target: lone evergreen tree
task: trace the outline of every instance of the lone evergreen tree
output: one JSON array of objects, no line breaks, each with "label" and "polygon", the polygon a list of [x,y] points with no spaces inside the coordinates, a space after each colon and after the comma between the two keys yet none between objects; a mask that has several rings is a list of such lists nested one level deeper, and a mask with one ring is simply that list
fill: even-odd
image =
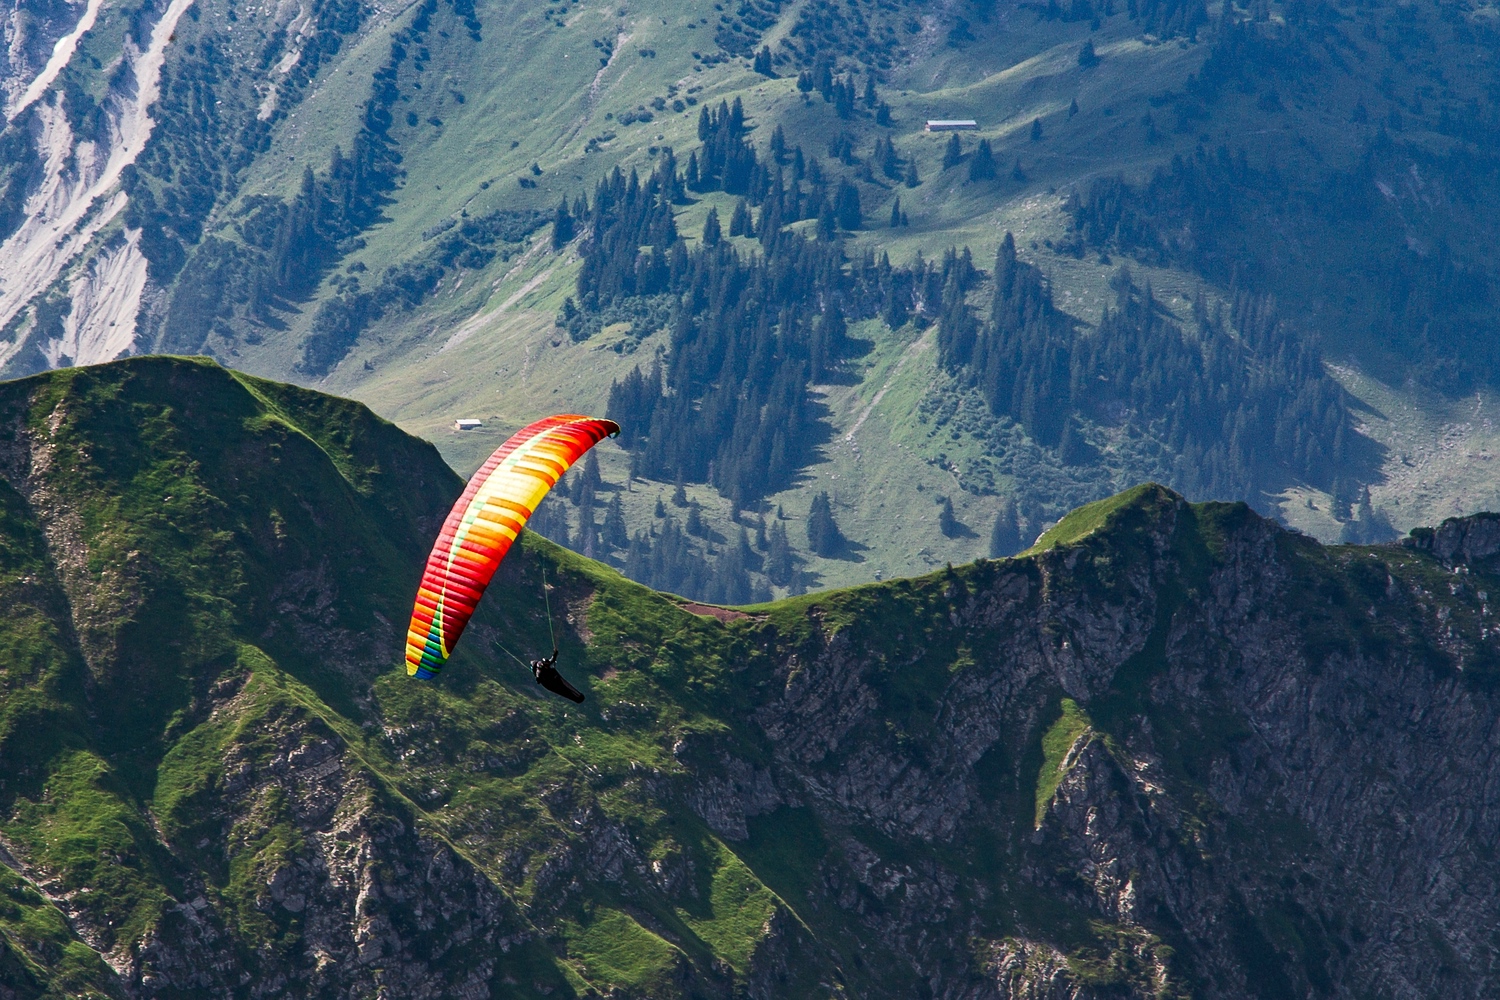
[{"label": "lone evergreen tree", "polygon": [[673,505],[680,508],[684,508],[688,506],[689,502],[685,490],[685,486],[681,472],[679,472],[671,499]]},{"label": "lone evergreen tree", "polygon": [[702,239],[703,244],[710,247],[715,246],[721,241],[722,234],[717,208],[711,207],[708,212],[703,228]]},{"label": "lone evergreen tree", "polygon": [[826,492],[820,492],[811,502],[807,524],[807,530],[809,549],[820,556],[831,557],[843,551],[846,541],[835,521],[832,512],[830,499]]},{"label": "lone evergreen tree", "polygon": [[1039,118],[1034,118],[1030,128],[1030,138],[1032,142],[1039,142],[1043,137],[1043,128]]},{"label": "lone evergreen tree", "polygon": [[1084,43],[1079,52],[1077,60],[1079,66],[1086,69],[1091,68],[1099,63],[1100,59],[1096,53],[1094,47],[1092,40],[1088,39]]},{"label": "lone evergreen tree", "polygon": [[945,147],[942,164],[944,170],[950,169],[962,161],[963,155],[962,144],[957,133],[952,133]]},{"label": "lone evergreen tree", "polygon": [[1079,106],[1075,97],[1070,104],[1068,113],[1070,118],[1076,115],[1079,111]]},{"label": "lone evergreen tree", "polygon": [[899,195],[895,200],[892,207],[889,224],[891,228],[898,228],[901,224],[901,211]]},{"label": "lone evergreen tree", "polygon": [[921,182],[915,157],[909,160],[904,179],[904,183],[907,188],[916,188]]},{"label": "lone evergreen tree", "polygon": [[945,496],[942,500],[939,512],[938,522],[940,531],[945,537],[952,538],[957,537],[961,532],[961,527],[955,516],[953,506],[950,498]]},{"label": "lone evergreen tree", "polygon": [[773,69],[770,48],[764,47],[754,56],[753,67],[754,71],[764,76],[774,78],[776,74]]},{"label": "lone evergreen tree", "polygon": [[985,139],[981,139],[975,152],[969,163],[969,171],[968,175],[970,181],[981,181],[993,179],[997,172],[990,143]]}]

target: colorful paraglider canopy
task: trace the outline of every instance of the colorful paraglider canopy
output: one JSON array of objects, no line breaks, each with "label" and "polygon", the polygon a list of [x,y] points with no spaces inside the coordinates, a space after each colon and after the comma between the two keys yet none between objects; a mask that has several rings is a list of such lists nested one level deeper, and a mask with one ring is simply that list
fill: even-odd
[{"label": "colorful paraglider canopy", "polygon": [[406,656],[407,674],[422,678],[434,676],[446,662],[498,567],[530,516],[564,472],[604,437],[617,435],[620,427],[612,421],[577,415],[555,415],[538,421],[518,432],[497,449],[473,476],[447,518],[430,554],[418,590],[407,637]]}]

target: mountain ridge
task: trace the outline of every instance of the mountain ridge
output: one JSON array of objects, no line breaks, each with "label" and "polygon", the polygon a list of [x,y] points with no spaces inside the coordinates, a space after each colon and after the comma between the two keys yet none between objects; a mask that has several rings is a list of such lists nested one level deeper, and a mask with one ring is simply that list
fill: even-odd
[{"label": "mountain ridge", "polygon": [[[1488,995],[1500,885],[1489,781],[1498,660],[1487,623],[1494,517],[1450,521],[1404,546],[1319,546],[1235,504],[1192,504],[1146,485],[1072,513],[1025,555],[704,616],[526,532],[438,684],[401,675],[399,630],[430,535],[462,484],[434,452],[356,404],[230,372],[203,360],[148,357],[0,385],[4,432],[0,582],[9,603],[0,680],[0,983],[19,996],[245,996],[389,991],[412,995],[965,997],[1110,996]],[[546,566],[570,677],[590,695],[582,709],[548,698],[486,640],[528,647],[547,641],[539,571]]]},{"label": "mountain ridge", "polygon": [[[852,272],[866,253],[888,252],[897,272],[965,246],[983,271],[1008,230],[1024,265],[1039,268],[1073,327],[1011,360],[1031,379],[1053,383],[1046,421],[951,354],[906,356],[925,331],[963,311],[925,287],[900,328],[901,310],[850,325],[856,352],[799,388],[824,443],[808,442],[798,474],[764,501],[800,517],[826,491],[866,561],[826,558],[789,535],[802,586],[843,585],[988,555],[989,528],[1012,516],[1027,541],[1075,505],[1152,477],[1200,498],[1244,499],[1323,540],[1364,540],[1495,503],[1492,426],[1469,416],[1494,393],[1471,343],[1497,302],[1487,206],[1495,167],[1478,140],[1494,122],[1493,5],[1474,1],[1443,12],[1401,6],[1198,3],[736,5],[424,3],[398,9],[332,0],[272,11],[209,0],[188,7],[163,53],[160,100],[135,111],[123,82],[162,14],[153,4],[108,2],[48,90],[6,126],[2,203],[50,217],[37,192],[85,190],[120,121],[146,113],[162,122],[121,178],[119,214],[5,330],[9,374],[135,350],[206,352],[241,369],[354,394],[439,445],[457,469],[475,467],[492,435],[441,436],[456,416],[485,416],[498,433],[541,415],[556,388],[572,410],[603,411],[611,384],[677,350],[666,302],[626,299],[554,328],[589,261],[588,242],[548,239],[558,202],[574,207],[617,167],[649,176],[670,147],[681,166],[709,151],[693,125],[704,110],[741,101],[755,156],[796,172],[806,211],[772,213],[801,237],[826,231],[814,190],[858,193],[857,226],[831,226]],[[1238,404],[1270,399],[1289,412],[1313,397],[1347,413],[1298,418],[1324,459],[1303,470],[1309,443],[1278,439],[1273,457],[1296,455],[1296,475],[1266,475],[1246,442],[1272,436],[1257,421],[1190,406],[1199,427],[1172,433],[1172,396],[1057,392],[1048,351],[1084,358],[1117,303],[1121,263],[1169,334],[1161,350],[1266,338],[1211,319],[1254,312],[1317,364],[1248,392],[1263,359],[1241,358],[1230,382]],[[61,3],[7,12],[4,86],[17,94],[38,80],[50,49],[86,12]],[[684,477],[714,534],[734,541],[733,489],[688,462],[654,470],[650,485],[666,492]],[[670,209],[686,248],[698,250],[710,208],[730,231],[741,195],[717,180],[692,188]],[[924,510],[932,490],[970,532],[952,536],[919,515],[914,546],[890,545],[888,500]],[[981,124],[951,157],[922,120],[954,113]],[[859,452],[840,446],[899,358],[906,367],[865,424]],[[1217,376],[1187,368],[1162,379],[1188,399],[1214,396]],[[654,497],[624,490],[621,512],[630,536],[651,527]],[[721,544],[686,534],[692,558],[719,571]],[[628,483],[629,459],[605,453],[606,481]],[[0,249],[0,281],[15,289],[19,257]],[[983,327],[988,275],[966,302]],[[1078,364],[1078,387],[1121,374]],[[730,232],[725,242],[744,251],[760,244]],[[790,590],[751,570],[754,586]],[[559,329],[593,333],[579,345]],[[1054,423],[1074,429],[1067,450]]]}]

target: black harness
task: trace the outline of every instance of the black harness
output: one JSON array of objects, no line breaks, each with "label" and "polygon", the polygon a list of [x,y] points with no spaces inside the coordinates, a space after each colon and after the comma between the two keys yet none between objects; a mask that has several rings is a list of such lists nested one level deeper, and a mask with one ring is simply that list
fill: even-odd
[{"label": "black harness", "polygon": [[576,703],[582,703],[586,697],[575,688],[554,668],[558,655],[558,651],[555,646],[551,656],[530,662],[535,681],[549,691]]}]

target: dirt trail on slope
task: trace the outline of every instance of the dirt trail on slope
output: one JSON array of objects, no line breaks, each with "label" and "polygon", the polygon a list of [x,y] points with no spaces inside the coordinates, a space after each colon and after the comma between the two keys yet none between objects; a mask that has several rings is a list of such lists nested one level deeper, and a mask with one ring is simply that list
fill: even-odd
[{"label": "dirt trail on slope", "polygon": [[609,69],[613,67],[632,35],[628,30],[620,29],[617,33],[614,46],[605,64],[596,72],[590,85],[584,105],[584,109],[568,134],[567,142],[576,137],[592,118],[593,114],[597,107],[603,85],[604,78]]},{"label": "dirt trail on slope", "polygon": [[[153,28],[147,49],[132,59],[138,90],[134,101],[117,96],[118,117],[111,115],[108,156],[101,165],[95,143],[75,141],[58,101],[43,108],[47,157],[44,182],[27,204],[27,222],[0,247],[0,328],[4,328],[31,300],[55,281],[67,264],[85,248],[97,232],[124,208],[126,197],[116,190],[99,211],[95,204],[114,190],[123,170],[141,154],[155,124],[148,111],[157,98],[166,49],[176,25],[194,0],[174,0]],[[19,337],[8,351],[0,347],[0,365],[21,346]],[[76,157],[77,174],[66,171],[70,152]]]},{"label": "dirt trail on slope", "polygon": [[881,388],[862,412],[851,428],[844,436],[844,441],[851,446],[856,458],[860,457],[856,436],[873,411],[878,406],[896,378],[911,358],[929,348],[933,340],[933,335],[929,332],[914,342],[905,349],[885,380]]},{"label": "dirt trail on slope", "polygon": [[549,279],[555,270],[556,264],[533,277],[494,310],[477,315],[464,322],[438,351],[442,353],[461,344],[488,323],[507,311],[528,294]]}]

